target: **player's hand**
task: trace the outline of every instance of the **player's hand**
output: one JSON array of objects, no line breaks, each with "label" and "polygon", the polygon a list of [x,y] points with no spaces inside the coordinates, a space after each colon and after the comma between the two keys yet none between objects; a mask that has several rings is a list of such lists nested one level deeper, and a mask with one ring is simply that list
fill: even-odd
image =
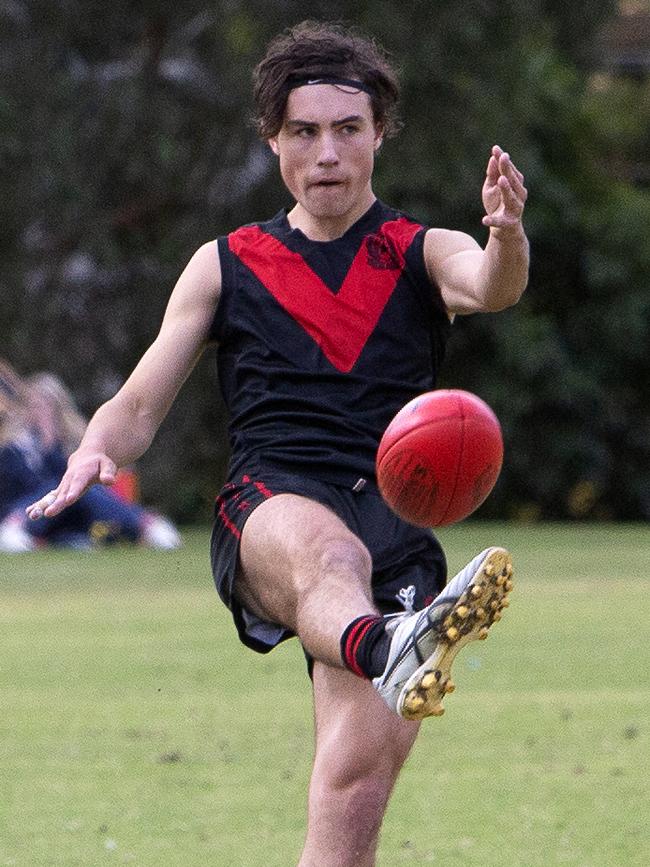
[{"label": "player's hand", "polygon": [[108,456],[102,453],[77,451],[71,455],[68,464],[68,468],[57,488],[51,491],[37,501],[26,508],[26,514],[31,520],[36,520],[42,517],[52,518],[74,503],[93,485],[97,483],[110,485],[115,482],[117,471],[117,466]]},{"label": "player's hand", "polygon": [[495,144],[492,151],[487,167],[486,176],[482,191],[482,198],[486,213],[482,221],[484,225],[492,228],[507,229],[520,226],[528,191],[524,185],[524,176],[511,161],[510,156]]}]

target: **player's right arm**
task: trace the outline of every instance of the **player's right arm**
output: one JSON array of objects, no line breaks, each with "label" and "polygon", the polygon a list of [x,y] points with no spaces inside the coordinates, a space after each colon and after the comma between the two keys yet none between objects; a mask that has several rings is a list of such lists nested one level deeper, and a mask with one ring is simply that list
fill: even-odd
[{"label": "player's right arm", "polygon": [[69,458],[67,470],[58,487],[27,508],[29,518],[53,517],[78,499],[95,483],[112,484],[118,468],[134,461],[146,451],[181,387],[205,348],[221,290],[221,273],[216,244],[211,242],[198,249],[181,275],[171,295],[159,333],[130,376],[116,395],[100,407],[91,420],[78,448]]}]

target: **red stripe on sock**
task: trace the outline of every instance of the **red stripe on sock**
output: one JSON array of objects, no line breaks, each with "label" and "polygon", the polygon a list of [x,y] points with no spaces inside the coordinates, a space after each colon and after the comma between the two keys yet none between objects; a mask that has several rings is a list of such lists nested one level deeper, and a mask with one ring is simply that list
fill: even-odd
[{"label": "red stripe on sock", "polygon": [[356,622],[347,638],[345,648],[345,660],[347,665],[353,673],[362,678],[367,678],[367,676],[357,663],[356,656],[359,646],[365,635],[369,629],[379,618],[375,616],[369,615]]},{"label": "red stripe on sock", "polygon": [[359,674],[353,654],[353,647],[356,642],[356,636],[358,631],[367,621],[367,617],[364,618],[357,621],[357,623],[352,626],[347,636],[344,649],[344,660],[346,664],[354,673]]}]

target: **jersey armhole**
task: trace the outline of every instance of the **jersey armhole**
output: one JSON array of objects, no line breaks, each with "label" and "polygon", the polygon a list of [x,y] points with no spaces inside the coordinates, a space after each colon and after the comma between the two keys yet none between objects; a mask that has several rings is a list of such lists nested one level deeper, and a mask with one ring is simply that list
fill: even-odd
[{"label": "jersey armhole", "polygon": [[225,309],[227,306],[231,282],[232,255],[230,252],[228,244],[228,236],[219,236],[215,242],[215,254],[218,258],[221,269],[221,288],[219,298],[208,334],[208,343],[219,343],[223,337],[223,331],[225,324]]},{"label": "jersey armhole", "polygon": [[450,322],[454,321],[454,315],[449,313],[444,302],[440,288],[436,282],[430,277],[424,258],[424,244],[428,227],[424,226],[416,235],[407,253],[407,261],[410,257],[409,265],[412,269],[418,285],[428,290],[428,302],[432,303],[436,312]]}]

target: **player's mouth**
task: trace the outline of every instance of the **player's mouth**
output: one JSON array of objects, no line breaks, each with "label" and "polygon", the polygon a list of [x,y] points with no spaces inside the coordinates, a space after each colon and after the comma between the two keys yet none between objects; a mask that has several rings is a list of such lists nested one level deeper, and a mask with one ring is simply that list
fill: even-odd
[{"label": "player's mouth", "polygon": [[329,179],[325,179],[313,182],[312,182],[311,186],[313,187],[325,189],[330,188],[341,186],[343,182],[339,180]]}]

